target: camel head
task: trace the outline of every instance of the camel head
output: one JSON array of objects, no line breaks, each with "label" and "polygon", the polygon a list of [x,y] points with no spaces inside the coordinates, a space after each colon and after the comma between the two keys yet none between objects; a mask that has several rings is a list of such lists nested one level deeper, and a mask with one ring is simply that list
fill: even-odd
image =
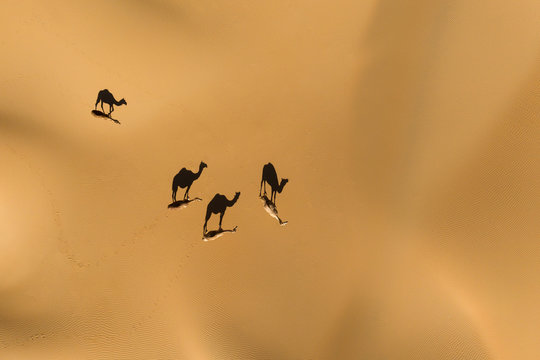
[{"label": "camel head", "polygon": [[122,105],[122,104],[127,106],[127,103],[125,99],[123,97],[119,102],[120,105]]},{"label": "camel head", "polygon": [[281,194],[281,192],[284,187],[288,182],[289,180],[285,178],[286,179],[282,179],[279,185],[279,191]]},{"label": "camel head", "polygon": [[200,165],[200,169],[203,169],[207,167],[207,164],[202,161],[201,161]]},{"label": "camel head", "polygon": [[240,194],[240,192],[236,192],[235,195],[234,199],[237,200],[239,198]]}]

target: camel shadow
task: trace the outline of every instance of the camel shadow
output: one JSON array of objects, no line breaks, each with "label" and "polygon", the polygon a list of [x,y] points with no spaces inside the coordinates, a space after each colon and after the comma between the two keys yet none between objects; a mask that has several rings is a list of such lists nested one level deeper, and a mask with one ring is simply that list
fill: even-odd
[{"label": "camel shadow", "polygon": [[184,167],[174,176],[172,184],[172,199],[173,203],[176,202],[176,196],[178,188],[186,188],[184,195],[184,199],[189,197],[189,191],[194,181],[195,181],[199,178],[203,171],[208,165],[202,161],[200,163],[198,172],[194,173],[195,172],[189,170]]},{"label": "camel shadow", "polygon": [[203,234],[207,233],[207,224],[212,214],[220,214],[219,225],[219,229],[223,228],[222,227],[222,221],[227,208],[232,207],[236,203],[240,196],[240,192],[236,192],[234,198],[231,200],[227,199],[224,195],[217,193],[212,200],[208,203],[205,217],[205,221],[203,227]]},{"label": "camel shadow", "polygon": [[202,201],[202,199],[197,197],[196,198],[190,199],[181,200],[175,201],[171,203],[167,206],[169,209],[178,208],[184,208],[188,206],[191,203],[195,201]]},{"label": "camel shadow", "polygon": [[278,211],[276,205],[265,195],[267,194],[263,194],[260,198],[263,202],[264,204],[264,208],[271,217],[275,219],[279,222],[280,226],[284,226],[289,222],[287,221],[283,221],[278,215]]},{"label": "camel shadow", "polygon": [[107,89],[104,89],[99,91],[95,105],[95,110],[97,110],[97,107],[100,102],[101,104],[101,108],[103,113],[104,111],[103,105],[104,103],[109,105],[109,111],[108,115],[111,116],[110,115],[114,110],[114,106],[118,106],[125,105],[127,106],[127,101],[123,98],[119,101],[117,101],[111,92]]},{"label": "camel shadow", "polygon": [[268,163],[263,166],[262,179],[261,178],[259,197],[264,188],[264,195],[266,195],[266,186],[267,182],[271,189],[271,195],[270,200],[275,206],[277,193],[281,194],[285,185],[287,184],[289,180],[283,177],[280,182],[279,180],[274,166],[272,163]]},{"label": "camel shadow", "polygon": [[93,110],[91,111],[94,116],[99,117],[106,118],[116,123],[117,124],[121,124],[118,120],[114,119],[109,115],[101,111],[97,110]]},{"label": "camel shadow", "polygon": [[208,231],[203,234],[203,241],[212,241],[224,235],[224,233],[230,232],[232,233],[236,232],[237,228],[237,226],[236,226],[232,229],[224,229],[214,230]]}]

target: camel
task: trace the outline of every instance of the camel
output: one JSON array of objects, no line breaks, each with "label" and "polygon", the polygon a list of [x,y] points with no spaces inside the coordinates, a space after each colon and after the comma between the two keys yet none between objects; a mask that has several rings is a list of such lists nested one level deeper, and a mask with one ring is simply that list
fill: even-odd
[{"label": "camel", "polygon": [[288,222],[281,219],[278,214],[278,211],[274,203],[271,202],[266,195],[262,195],[260,198],[264,203],[264,208],[271,217],[277,220],[281,226],[285,226]]},{"label": "camel", "polygon": [[100,101],[101,103],[101,108],[104,113],[103,104],[103,103],[107,103],[110,107],[110,112],[106,115],[110,116],[110,115],[114,110],[113,105],[117,105],[118,106],[123,105],[127,105],[127,103],[123,97],[120,101],[118,101],[114,98],[113,94],[108,91],[108,89],[104,89],[100,91],[99,91],[97,99],[95,105],[95,110],[97,110],[97,106]]},{"label": "camel", "polygon": [[184,167],[174,176],[172,184],[172,198],[173,204],[176,200],[176,194],[178,187],[182,188],[186,188],[186,190],[183,198],[184,200],[189,199],[188,193],[194,181],[198,179],[201,174],[203,169],[207,167],[207,164],[201,161],[198,172],[194,174],[192,171],[188,170]]},{"label": "camel", "polygon": [[284,187],[288,181],[288,179],[282,179],[278,185],[278,179],[276,171],[272,163],[269,163],[263,166],[262,178],[260,186],[260,191],[259,196],[261,196],[261,191],[264,184],[264,193],[266,196],[266,183],[270,184],[271,190],[271,196],[270,200],[275,204],[276,198],[276,193],[281,193]]},{"label": "camel", "polygon": [[205,218],[205,222],[203,228],[203,234],[207,234],[207,223],[210,218],[212,214],[220,214],[219,227],[219,231],[223,230],[222,229],[222,220],[227,207],[232,207],[237,201],[240,195],[240,192],[237,192],[232,200],[228,200],[225,196],[218,193],[214,197],[207,205],[207,210]]}]

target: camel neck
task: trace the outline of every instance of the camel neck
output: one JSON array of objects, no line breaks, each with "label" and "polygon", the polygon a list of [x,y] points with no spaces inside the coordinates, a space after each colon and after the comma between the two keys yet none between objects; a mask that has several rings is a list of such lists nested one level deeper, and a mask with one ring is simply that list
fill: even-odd
[{"label": "camel neck", "polygon": [[199,178],[202,173],[203,169],[203,168],[204,167],[200,166],[198,171],[199,172],[195,173],[196,178]]},{"label": "camel neck", "polygon": [[238,198],[236,195],[232,200],[228,200],[228,207],[229,207],[233,206],[236,202]]}]

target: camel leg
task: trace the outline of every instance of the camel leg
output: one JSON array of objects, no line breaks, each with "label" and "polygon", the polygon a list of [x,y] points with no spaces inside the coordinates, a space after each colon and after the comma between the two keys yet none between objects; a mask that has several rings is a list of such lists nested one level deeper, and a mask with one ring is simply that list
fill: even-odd
[{"label": "camel leg", "polygon": [[184,200],[187,200],[185,199],[189,200],[189,196],[188,193],[191,186],[192,185],[188,186],[185,192],[184,196]]},{"label": "camel leg", "polygon": [[172,201],[175,202],[176,200],[176,196],[177,188],[173,188],[172,193]]},{"label": "camel leg", "polygon": [[101,108],[103,113],[104,113],[103,102],[102,100],[101,102]]},{"label": "camel leg", "polygon": [[264,179],[262,179],[260,185],[260,190],[259,195],[261,198],[261,193],[263,185]]},{"label": "camel leg", "polygon": [[100,100],[99,98],[99,94],[95,104],[95,110],[97,110],[97,106]]},{"label": "camel leg", "polygon": [[203,234],[206,234],[207,227],[206,226],[208,223],[208,221],[212,215],[212,211],[211,210],[207,208],[206,211],[206,215],[204,219]]},{"label": "camel leg", "polygon": [[114,110],[112,103],[110,106],[110,110],[108,115],[110,115]]},{"label": "camel leg", "polygon": [[224,211],[220,213],[219,229],[220,230],[222,230],[222,221],[225,211]]},{"label": "camel leg", "polygon": [[203,228],[203,234],[207,232],[207,223],[211,215],[211,213],[208,209],[205,217],[205,222]]}]

